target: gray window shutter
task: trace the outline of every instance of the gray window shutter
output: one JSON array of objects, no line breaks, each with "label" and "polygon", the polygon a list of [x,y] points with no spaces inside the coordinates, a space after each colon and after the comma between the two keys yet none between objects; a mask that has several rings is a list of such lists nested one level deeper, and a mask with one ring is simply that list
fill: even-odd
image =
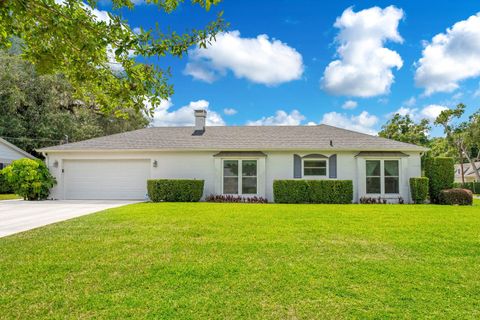
[{"label": "gray window shutter", "polygon": [[292,156],[294,157],[294,161],[293,176],[295,178],[300,178],[302,177],[301,170],[301,158],[299,155],[295,154]]},{"label": "gray window shutter", "polygon": [[336,154],[329,156],[329,178],[337,178],[337,156]]}]

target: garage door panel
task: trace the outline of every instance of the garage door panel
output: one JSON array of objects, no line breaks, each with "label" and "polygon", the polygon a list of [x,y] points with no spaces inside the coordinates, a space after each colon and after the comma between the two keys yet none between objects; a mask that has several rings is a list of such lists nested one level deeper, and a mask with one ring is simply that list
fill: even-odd
[{"label": "garage door panel", "polygon": [[64,160],[64,173],[65,199],[144,199],[147,191],[146,186],[147,180],[150,176],[150,160]]}]

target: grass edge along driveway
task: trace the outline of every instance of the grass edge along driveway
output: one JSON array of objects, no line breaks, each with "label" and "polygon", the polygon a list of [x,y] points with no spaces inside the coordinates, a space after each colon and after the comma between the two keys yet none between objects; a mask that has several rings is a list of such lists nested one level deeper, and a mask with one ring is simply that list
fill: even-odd
[{"label": "grass edge along driveway", "polygon": [[419,205],[263,205],[194,203],[144,203],[125,206],[0,239],[0,318],[126,318],[167,318],[194,319],[255,318],[260,319],[297,318],[302,319],[323,318],[480,318],[480,206],[462,207]]},{"label": "grass edge along driveway", "polygon": [[7,200],[23,199],[20,196],[13,194],[0,194],[0,201]]}]

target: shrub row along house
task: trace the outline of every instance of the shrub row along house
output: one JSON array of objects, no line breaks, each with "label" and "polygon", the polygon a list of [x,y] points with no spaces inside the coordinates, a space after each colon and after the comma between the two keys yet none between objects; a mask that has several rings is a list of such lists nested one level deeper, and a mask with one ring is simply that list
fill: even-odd
[{"label": "shrub row along house", "polygon": [[235,195],[264,197],[270,201],[274,201],[273,186],[275,180],[291,179],[330,180],[352,180],[354,202],[365,196],[386,198],[396,202],[400,197],[410,203],[409,178],[421,176],[421,155],[426,149],[422,147],[325,125],[311,126],[206,126],[206,110],[195,110],[195,127],[154,127],[67,144],[39,149],[46,157],[46,164],[58,182],[49,196],[53,199],[145,199],[148,179],[197,179],[205,181],[203,195]]}]

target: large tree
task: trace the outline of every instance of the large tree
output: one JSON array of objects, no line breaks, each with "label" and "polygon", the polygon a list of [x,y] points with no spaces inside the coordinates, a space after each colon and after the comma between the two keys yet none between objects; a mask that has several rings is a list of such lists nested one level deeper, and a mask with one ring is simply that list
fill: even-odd
[{"label": "large tree", "polygon": [[408,114],[403,116],[397,113],[383,125],[381,131],[377,134],[381,137],[403,142],[410,143],[418,145],[427,146],[429,142],[428,133],[430,129],[428,120],[424,119],[417,123],[414,122]]},{"label": "large tree", "polygon": [[460,119],[464,113],[465,109],[465,104],[460,104],[455,108],[442,111],[435,121],[435,125],[441,125],[444,129],[447,140],[456,148],[458,157],[462,164],[464,158],[469,162],[474,171],[477,181],[480,181],[480,174],[479,169],[475,163],[480,160],[480,112],[478,111],[469,117],[469,120],[461,122]]},{"label": "large tree", "polygon": [[430,140],[428,144],[428,148],[430,149],[427,153],[427,157],[449,157],[454,158],[456,162],[460,162],[461,160],[458,155],[458,153],[454,145],[452,145],[446,137],[435,137]]},{"label": "large tree", "polygon": [[16,145],[30,152],[37,148],[66,142],[67,138],[70,142],[146,127],[149,123],[149,118],[141,113],[129,110],[128,117],[117,117],[98,112],[95,108],[87,107],[73,96],[73,88],[62,75],[39,75],[32,64],[23,60],[16,55],[0,53],[0,135]]},{"label": "large tree", "polygon": [[[163,30],[159,28],[134,32],[120,14],[122,7],[132,9],[134,5],[132,0],[112,0],[114,11],[100,19],[95,13],[97,0],[18,0],[0,0],[0,49],[10,47],[15,39],[19,39],[22,57],[35,65],[37,72],[44,74],[62,74],[71,86],[73,96],[89,107],[95,108],[104,113],[118,115],[127,114],[132,110],[144,110],[146,101],[154,107],[162,99],[168,98],[173,92],[173,88],[167,80],[169,71],[151,64],[139,62],[136,57],[162,57],[168,55],[180,57],[193,45],[206,46],[225,25],[220,12],[214,21],[200,29],[192,29],[183,33]],[[155,5],[167,15],[176,9],[184,0],[145,0],[149,4]],[[221,0],[191,0],[193,5],[199,5],[207,10]]]}]

